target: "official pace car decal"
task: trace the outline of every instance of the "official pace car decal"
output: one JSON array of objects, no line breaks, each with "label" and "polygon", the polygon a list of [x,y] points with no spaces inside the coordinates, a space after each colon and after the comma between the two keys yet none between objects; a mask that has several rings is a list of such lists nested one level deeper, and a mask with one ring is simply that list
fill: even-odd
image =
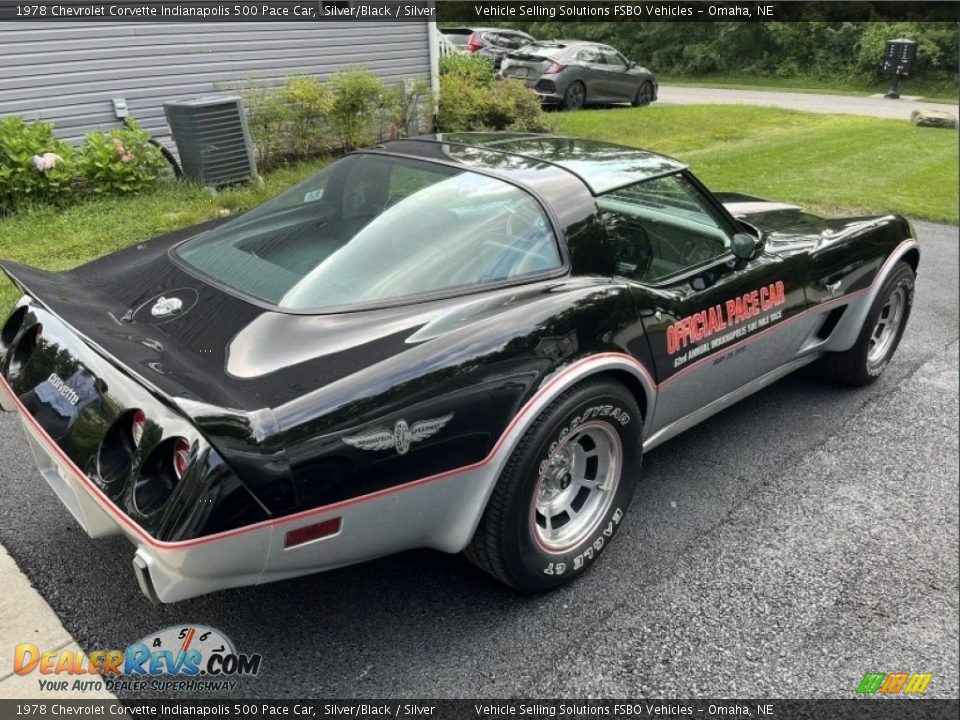
[{"label": "official pace car decal", "polygon": [[741,338],[782,318],[782,311],[773,312],[761,318],[756,317],[786,303],[785,284],[780,280],[760,288],[680,319],[669,326],[666,333],[667,353],[672,356],[685,349],[690,345],[696,345],[682,355],[674,358],[674,367],[679,367],[689,361],[733,341]]},{"label": "official pace car decal", "polygon": [[434,435],[447,425],[454,415],[452,412],[444,416],[416,422],[411,427],[404,418],[397,421],[392,431],[388,429],[377,429],[365,434],[353,436],[346,436],[342,438],[343,442],[353,447],[365,450],[378,451],[394,448],[399,455],[403,455],[408,452],[412,443],[420,442]]}]

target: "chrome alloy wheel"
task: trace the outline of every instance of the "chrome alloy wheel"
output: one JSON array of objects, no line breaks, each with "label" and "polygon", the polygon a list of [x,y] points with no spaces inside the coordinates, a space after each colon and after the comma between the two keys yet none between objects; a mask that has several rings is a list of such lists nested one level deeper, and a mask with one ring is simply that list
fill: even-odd
[{"label": "chrome alloy wheel", "polygon": [[593,421],[583,424],[562,440],[543,467],[534,495],[532,525],[537,543],[549,552],[565,552],[577,546],[596,530],[609,509],[619,484],[623,460],[623,451],[619,436],[607,423]]},{"label": "chrome alloy wheel", "polygon": [[872,365],[880,362],[885,358],[896,338],[901,324],[906,303],[906,291],[902,286],[895,289],[882,307],[869,341],[867,360]]}]

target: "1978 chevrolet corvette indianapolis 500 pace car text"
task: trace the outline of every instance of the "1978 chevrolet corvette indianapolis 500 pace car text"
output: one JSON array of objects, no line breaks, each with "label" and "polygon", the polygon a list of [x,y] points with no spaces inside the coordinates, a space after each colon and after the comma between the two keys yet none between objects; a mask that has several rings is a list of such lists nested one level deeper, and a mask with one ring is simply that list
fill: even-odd
[{"label": "1978 chevrolet corvette indianapolis 500 pace car text", "polygon": [[518,590],[539,592],[574,578],[593,563],[621,525],[639,478],[641,453],[803,365],[816,361],[828,375],[846,384],[865,385],[880,375],[894,353],[910,314],[919,249],[908,221],[896,215],[823,220],[794,206],[707,191],[682,163],[656,154],[587,140],[532,135],[448,134],[401,140],[348,155],[302,183],[242,216],[162,236],[67,272],[53,274],[6,262],[2,267],[24,293],[0,336],[0,404],[21,416],[41,474],[91,537],[122,533],[134,543],[133,570],[142,591],[154,601],[171,602],[228,587],[278,580],[418,547],[465,553],[482,568]]}]

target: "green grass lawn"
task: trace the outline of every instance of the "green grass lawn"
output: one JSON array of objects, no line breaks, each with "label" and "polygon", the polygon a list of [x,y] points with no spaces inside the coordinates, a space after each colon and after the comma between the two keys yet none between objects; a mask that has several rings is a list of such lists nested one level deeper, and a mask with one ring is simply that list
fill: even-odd
[{"label": "green grass lawn", "polygon": [[[749,77],[734,75],[688,76],[673,76],[668,75],[659,77],[660,84],[740,90],[776,90],[776,91],[866,96],[885,93],[889,86],[889,82],[883,81],[875,83],[852,82],[843,78],[809,78]],[[952,104],[957,104],[960,95],[957,84],[946,81],[931,81],[920,79],[907,79],[900,82],[900,94],[908,96],[918,96],[925,101]]]},{"label": "green grass lawn", "polygon": [[[952,131],[916,128],[905,122],[739,106],[700,106],[654,107],[606,109],[552,114],[559,132],[601,139],[650,149],[680,158],[712,189],[743,192],[766,198],[800,203],[819,212],[841,214],[900,212],[908,217],[957,224],[958,134]],[[162,233],[249,208],[321,168],[326,162],[315,161],[270,173],[262,186],[253,183],[213,194],[197,186],[168,182],[136,197],[95,200],[62,210],[40,207],[0,220],[0,257],[51,270],[67,269]],[[6,280],[0,281],[0,317],[17,295]]]},{"label": "green grass lawn", "polygon": [[954,224],[958,223],[958,135],[956,131],[914,127],[906,122],[841,115],[827,115],[745,106],[654,106],[647,108],[616,108],[554,114],[558,132],[636,146],[677,157],[687,163],[711,189],[741,192],[775,200],[795,202],[822,213],[837,214],[896,212],[914,218]]},{"label": "green grass lawn", "polygon": [[[42,206],[19,212],[0,221],[0,258],[50,270],[68,269],[133,244],[170,231],[248,209],[312,174],[330,161],[318,160],[279,170],[265,176],[263,184],[250,183],[225,189],[215,194],[205,188],[186,183],[163,182],[150,191],[137,196],[99,199],[61,210]],[[6,278],[0,279],[0,321],[17,297],[16,291]]]}]

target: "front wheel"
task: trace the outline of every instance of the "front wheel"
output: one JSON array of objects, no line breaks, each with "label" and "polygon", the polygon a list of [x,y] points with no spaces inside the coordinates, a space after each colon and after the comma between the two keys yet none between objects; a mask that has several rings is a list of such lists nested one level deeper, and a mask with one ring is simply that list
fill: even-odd
[{"label": "front wheel", "polygon": [[654,95],[653,86],[649,81],[645,81],[640,86],[632,102],[633,107],[646,106],[653,102]]},{"label": "front wheel", "polygon": [[489,574],[520,591],[535,592],[551,589],[576,578],[591,565],[617,532],[632,498],[640,473],[642,446],[642,421],[637,403],[628,389],[614,380],[600,379],[585,381],[562,394],[539,417],[522,438],[501,474],[476,532],[466,552],[470,559]]},{"label": "front wheel", "polygon": [[586,100],[586,92],[585,87],[580,81],[574,81],[568,87],[564,94],[563,103],[564,109],[573,111],[581,109],[584,105]]},{"label": "front wheel", "polygon": [[912,309],[915,281],[913,269],[908,263],[901,261],[896,265],[883,285],[868,313],[856,342],[850,350],[844,352],[828,353],[820,362],[824,373],[836,381],[853,386],[865,386],[875,381],[883,372],[892,358],[900,342]]}]

